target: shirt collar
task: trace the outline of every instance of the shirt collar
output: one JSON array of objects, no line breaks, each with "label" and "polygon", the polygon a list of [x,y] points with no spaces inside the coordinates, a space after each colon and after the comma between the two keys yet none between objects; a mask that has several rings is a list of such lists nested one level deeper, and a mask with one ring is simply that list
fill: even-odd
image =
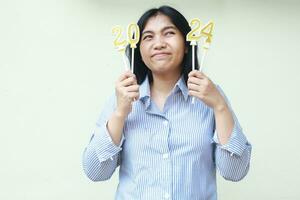
[{"label": "shirt collar", "polygon": [[150,86],[148,76],[148,74],[145,79],[140,86],[140,91],[139,89],[140,95],[139,99],[144,99],[146,97],[150,97]]},{"label": "shirt collar", "polygon": [[188,98],[188,90],[187,86],[185,82],[184,75],[181,75],[181,76],[177,82],[176,83],[174,88],[172,92],[177,93],[175,92],[181,91],[181,92],[183,95],[186,102]]},{"label": "shirt collar", "polygon": [[[150,104],[150,87],[148,75],[147,75],[145,79],[140,86],[140,91],[139,89],[140,95],[139,100],[143,101],[146,107],[148,107]],[[182,74],[181,76],[177,82],[176,83],[171,93],[171,94],[176,93],[181,91],[182,95],[183,94],[185,101],[188,99],[188,89],[184,79],[184,77]]]}]

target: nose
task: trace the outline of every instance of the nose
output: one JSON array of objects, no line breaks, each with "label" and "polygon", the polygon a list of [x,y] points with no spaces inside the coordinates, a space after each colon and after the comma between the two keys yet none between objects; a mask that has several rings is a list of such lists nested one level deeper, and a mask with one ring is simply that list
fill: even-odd
[{"label": "nose", "polygon": [[164,39],[160,36],[159,35],[155,41],[154,46],[155,51],[156,50],[160,50],[166,48],[166,43]]}]

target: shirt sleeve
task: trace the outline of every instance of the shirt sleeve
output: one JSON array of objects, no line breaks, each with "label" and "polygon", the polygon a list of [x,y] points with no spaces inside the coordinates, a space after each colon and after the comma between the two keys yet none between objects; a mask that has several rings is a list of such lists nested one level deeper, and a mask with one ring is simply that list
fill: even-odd
[{"label": "shirt sleeve", "polygon": [[229,101],[222,89],[217,84],[217,88],[225,99],[226,102],[232,114],[234,122],[234,126],[230,137],[227,143],[223,145],[219,143],[218,136],[216,128],[214,134],[212,141],[215,145],[215,161],[217,168],[221,175],[223,177],[227,180],[234,181],[238,181],[244,178],[248,172],[250,164],[251,152],[252,147],[245,136],[236,116],[232,109]]},{"label": "shirt sleeve", "polygon": [[120,164],[120,153],[122,149],[122,145],[124,141],[124,134],[122,133],[121,143],[117,146],[113,141],[107,129],[107,123],[111,115],[115,108],[116,102],[115,95],[112,95],[106,103],[96,124],[96,126],[93,132],[89,143],[84,151],[82,160],[83,164],[83,168],[85,173],[90,180],[95,181],[103,181],[108,179],[111,177],[115,170]]}]

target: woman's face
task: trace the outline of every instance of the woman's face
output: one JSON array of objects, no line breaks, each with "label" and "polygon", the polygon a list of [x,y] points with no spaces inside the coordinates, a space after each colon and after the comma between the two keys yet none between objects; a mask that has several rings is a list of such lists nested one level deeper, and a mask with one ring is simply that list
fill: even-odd
[{"label": "woman's face", "polygon": [[158,14],[158,15],[151,17],[146,24],[141,36],[140,50],[142,59],[149,69],[155,74],[176,73],[180,74],[181,70],[181,66],[185,51],[185,42],[184,38],[181,33],[171,21],[168,17],[162,14]]}]

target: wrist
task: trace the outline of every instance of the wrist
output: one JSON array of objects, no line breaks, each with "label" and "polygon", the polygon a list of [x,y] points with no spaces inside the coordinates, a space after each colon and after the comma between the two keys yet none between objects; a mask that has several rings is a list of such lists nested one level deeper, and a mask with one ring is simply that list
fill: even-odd
[{"label": "wrist", "polygon": [[127,116],[125,113],[117,109],[114,111],[114,115],[118,118],[122,120],[124,120]]},{"label": "wrist", "polygon": [[215,113],[219,113],[223,112],[228,109],[228,107],[225,101],[220,101],[219,103],[215,105],[213,109]]}]

